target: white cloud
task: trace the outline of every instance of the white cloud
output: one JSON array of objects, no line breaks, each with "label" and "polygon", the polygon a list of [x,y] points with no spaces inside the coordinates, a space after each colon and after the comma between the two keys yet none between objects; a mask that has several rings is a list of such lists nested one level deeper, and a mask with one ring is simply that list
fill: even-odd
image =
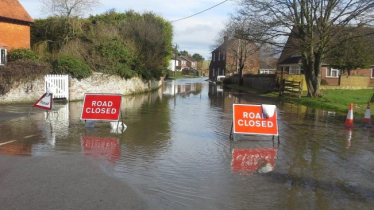
[{"label": "white cloud", "polygon": [[[217,35],[224,27],[225,22],[229,19],[229,14],[235,12],[235,2],[231,0],[223,3],[207,11],[192,17],[180,21],[172,22],[174,30],[174,36],[173,41],[178,44],[180,50],[185,50],[192,54],[195,53],[199,53],[207,59],[210,59],[211,53],[210,45],[212,46]],[[184,18],[193,15],[209,8],[224,1],[222,0],[101,0],[102,5],[94,10],[93,14],[100,14],[114,8],[117,12],[124,12],[129,10],[133,10],[140,13],[147,12],[152,12],[164,18],[165,20],[172,21]],[[19,1],[34,19],[47,17],[41,11],[41,5],[40,0],[19,0]]]}]

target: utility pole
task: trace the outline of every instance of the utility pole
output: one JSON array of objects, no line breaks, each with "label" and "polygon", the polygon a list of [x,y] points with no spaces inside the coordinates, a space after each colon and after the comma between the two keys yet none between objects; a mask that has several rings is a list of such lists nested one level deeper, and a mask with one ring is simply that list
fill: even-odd
[{"label": "utility pole", "polygon": [[174,56],[175,54],[175,60],[174,73],[174,79],[176,79],[176,66],[177,60],[176,59],[176,55],[178,51],[177,52],[178,46],[179,45],[175,44],[175,51]]}]

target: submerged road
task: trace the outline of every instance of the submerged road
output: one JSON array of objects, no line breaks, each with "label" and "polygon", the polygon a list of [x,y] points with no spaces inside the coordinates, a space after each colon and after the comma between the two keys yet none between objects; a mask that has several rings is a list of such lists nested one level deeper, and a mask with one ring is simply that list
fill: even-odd
[{"label": "submerged road", "polygon": [[[5,210],[10,209],[72,209],[104,209],[108,210],[115,209],[149,209],[146,204],[129,185],[124,182],[106,174],[94,160],[83,156],[81,153],[68,153],[49,156],[12,156],[0,154],[0,197],[1,209]],[[27,109],[23,109],[14,111],[10,111],[8,106],[0,112],[0,121],[3,121],[28,116]],[[0,147],[16,142],[19,140],[14,139],[0,143]]]},{"label": "submerged road", "polygon": [[84,157],[80,154],[72,154],[66,155],[62,154],[58,155],[41,157],[28,156],[24,157],[14,156],[0,155],[0,197],[1,209],[104,209],[108,210],[115,209],[148,209],[143,201],[132,188],[124,183],[124,182],[109,176],[96,164],[90,159]]}]

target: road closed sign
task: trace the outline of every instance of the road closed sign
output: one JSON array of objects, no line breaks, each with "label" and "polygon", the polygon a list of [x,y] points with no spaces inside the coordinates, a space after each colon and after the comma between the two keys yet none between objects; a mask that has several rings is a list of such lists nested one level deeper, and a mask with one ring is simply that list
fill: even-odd
[{"label": "road closed sign", "polygon": [[117,121],[119,120],[121,107],[122,95],[117,94],[111,95],[113,94],[85,94],[83,108],[82,107],[81,119],[84,120],[102,120]]},{"label": "road closed sign", "polygon": [[233,104],[233,132],[236,133],[248,134],[265,135],[278,135],[277,115],[276,110],[276,105],[267,105],[265,104],[259,105],[237,104]]}]

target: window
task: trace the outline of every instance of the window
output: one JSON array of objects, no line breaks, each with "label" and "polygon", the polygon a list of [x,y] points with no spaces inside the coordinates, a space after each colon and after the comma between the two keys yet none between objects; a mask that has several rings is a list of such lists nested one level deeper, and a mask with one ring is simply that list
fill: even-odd
[{"label": "window", "polygon": [[215,75],[215,69],[213,67],[212,71],[213,69],[212,74],[213,78]]},{"label": "window", "polygon": [[304,73],[303,68],[300,66],[290,66],[289,69],[289,74],[300,74]]},{"label": "window", "polygon": [[212,53],[212,60],[215,61],[215,53]]},{"label": "window", "polygon": [[274,74],[275,72],[275,70],[273,69],[261,69],[260,72],[260,74]]},{"label": "window", "polygon": [[6,57],[7,51],[6,49],[0,49],[0,65],[6,65],[6,59],[7,55]]},{"label": "window", "polygon": [[220,61],[221,53],[219,51],[218,57],[218,61]]},{"label": "window", "polygon": [[371,78],[374,78],[374,67],[371,72]]},{"label": "window", "polygon": [[340,70],[339,69],[335,69],[330,67],[326,69],[326,77],[332,77],[336,78],[339,77]]}]

